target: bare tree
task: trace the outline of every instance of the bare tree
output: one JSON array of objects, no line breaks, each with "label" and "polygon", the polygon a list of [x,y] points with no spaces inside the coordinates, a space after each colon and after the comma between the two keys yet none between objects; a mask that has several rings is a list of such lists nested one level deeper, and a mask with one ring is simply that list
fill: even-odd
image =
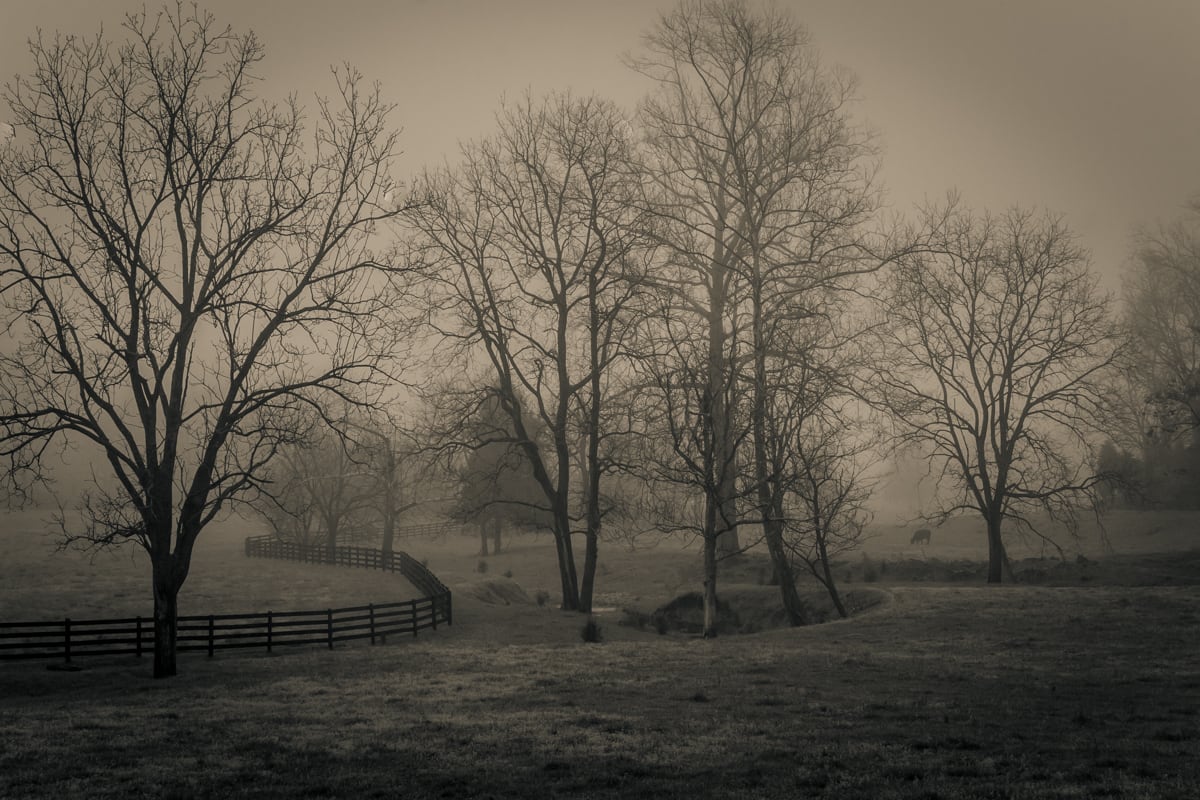
[{"label": "bare tree", "polygon": [[315,504],[311,495],[309,482],[303,479],[303,473],[298,475],[288,451],[299,446],[294,444],[280,448],[275,458],[263,471],[265,487],[254,506],[277,539],[304,547],[316,547],[320,545],[323,534],[319,524]]},{"label": "bare tree", "polygon": [[[462,168],[426,177],[424,192],[431,201],[408,216],[419,233],[420,259],[442,267],[435,302],[440,310],[435,320],[452,359],[476,378],[508,417],[507,436],[522,448],[551,513],[559,563],[564,609],[590,609],[600,527],[599,492],[605,372],[619,355],[624,306],[637,285],[636,182],[626,121],[609,102],[555,96],[540,102],[528,99],[500,113],[498,134],[485,142],[464,148]],[[588,489],[582,514],[572,509],[572,449],[580,439],[573,431],[573,420],[584,419]],[[585,555],[583,582],[578,579],[571,535],[575,519],[584,519]],[[531,433],[535,418],[546,429],[546,447]]]},{"label": "bare tree", "polygon": [[787,501],[784,508],[785,530],[783,542],[789,557],[808,571],[824,586],[840,616],[847,617],[848,611],[838,589],[833,569],[834,560],[855,550],[861,545],[870,516],[867,505],[872,488],[864,473],[875,448],[863,438],[855,439],[846,432],[851,428],[844,413],[815,413],[803,417],[803,423],[792,431],[793,440],[789,448],[790,462],[784,481],[787,487]]},{"label": "bare tree", "polygon": [[[487,556],[489,538],[493,544],[493,554],[500,554],[504,524],[552,528],[545,494],[535,478],[522,446],[513,437],[509,420],[493,397],[476,410],[463,436],[457,435],[460,444],[457,462],[451,465],[451,476],[458,486],[452,514],[455,518],[478,525],[481,543],[480,556]],[[547,441],[545,428],[536,417],[531,417],[529,432],[540,445]]]},{"label": "bare tree", "polygon": [[1096,431],[1103,399],[1103,375],[1118,353],[1118,336],[1109,318],[1109,299],[1101,294],[1084,256],[1065,227],[1054,217],[1016,210],[997,217],[955,209],[928,213],[929,249],[903,258],[889,276],[882,297],[887,324],[880,336],[880,367],[872,374],[871,390],[891,413],[903,441],[919,443],[931,452],[933,472],[943,493],[942,515],[961,509],[978,510],[986,524],[989,553],[988,581],[1000,582],[1007,559],[1002,529],[1007,520],[1062,549],[1027,513],[1036,507],[1072,527],[1079,503],[1094,501],[1095,476],[1090,472],[1090,435]]},{"label": "bare tree", "polygon": [[[630,66],[656,83],[655,91],[642,102],[639,113],[650,155],[647,166],[646,205],[657,217],[656,226],[665,255],[664,264],[673,274],[661,276],[660,285],[675,290],[671,313],[687,315],[689,329],[706,342],[705,390],[695,396],[695,411],[706,417],[704,443],[713,452],[697,454],[694,463],[703,470],[711,469],[719,490],[712,500],[718,506],[704,513],[719,528],[705,532],[704,541],[713,540],[724,556],[738,552],[736,495],[737,491],[735,433],[730,424],[735,412],[726,406],[736,337],[730,317],[736,309],[730,294],[737,275],[734,263],[742,243],[738,232],[739,210],[730,189],[738,144],[753,133],[753,120],[737,119],[739,68],[745,66],[745,57],[721,37],[735,29],[747,14],[741,4],[693,2],[681,5],[662,19],[644,39],[641,55],[630,60]],[[715,565],[708,579],[715,593]],[[716,558],[706,552],[705,559],[715,564]]]},{"label": "bare tree", "polygon": [[[697,330],[689,304],[668,287],[659,287],[651,299],[647,297],[633,348],[636,379],[628,401],[631,425],[641,431],[625,457],[627,468],[647,483],[644,512],[650,525],[665,533],[682,533],[700,538],[703,559],[704,637],[717,636],[717,590],[718,562],[732,554],[721,547],[743,520],[747,487],[737,483],[737,450],[750,432],[743,405],[737,402],[739,372],[724,368],[715,387],[709,338]],[[731,336],[724,354],[737,357],[739,341]],[[728,437],[727,448],[718,444],[723,437]]]},{"label": "bare tree", "polygon": [[[760,522],[779,578],[784,607],[797,624],[801,610],[783,543],[782,490],[776,446],[768,416],[789,404],[775,402],[788,361],[807,358],[803,351],[788,348],[809,341],[790,335],[792,326],[818,327],[836,314],[836,294],[852,288],[854,276],[880,268],[881,262],[864,228],[879,209],[873,137],[849,118],[855,82],[843,72],[823,67],[803,28],[785,13],[751,10],[744,2],[698,0],[684,3],[661,20],[632,66],[655,81],[656,89],[640,108],[651,150],[648,207],[658,216],[660,240],[669,257],[659,283],[677,296],[671,311],[691,321],[680,330],[707,341],[707,384],[690,411],[706,418],[713,452],[693,459],[696,467],[715,469],[717,509],[707,516],[722,527],[706,533],[723,556],[738,552],[738,522]],[[738,419],[748,418],[747,453],[738,455]],[[737,507],[739,494],[752,501],[754,512]],[[715,571],[705,581],[715,592]]]},{"label": "bare tree", "polygon": [[370,473],[352,449],[352,445],[343,432],[321,422],[303,440],[280,448],[265,473],[256,507],[267,519],[276,535],[304,544],[322,542],[332,560],[338,545],[366,533],[368,511],[373,505],[374,495]]},{"label": "bare tree", "polygon": [[155,676],[175,675],[177,601],[198,535],[221,510],[256,489],[264,466],[282,444],[295,439],[296,419],[320,408],[328,396],[368,406],[383,386],[396,327],[388,322],[390,276],[371,249],[380,224],[395,215],[390,174],[397,138],[386,125],[390,107],[350,69],[336,71],[336,97],[318,100],[307,129],[297,104],[269,105],[256,100],[254,73],[264,54],[258,38],[218,27],[211,16],[182,6],[128,16],[123,39],[58,37],[31,41],[33,71],[8,86],[3,96],[17,137],[0,151],[0,283],[5,327],[15,343],[0,356],[0,437],[11,481],[28,482],[54,442],[90,448],[106,466],[106,475],[84,508],[84,529],[70,534],[98,547],[135,541],[150,553],[155,611]]},{"label": "bare tree", "polygon": [[397,525],[403,514],[420,505],[417,489],[418,475],[428,464],[428,460],[420,450],[414,435],[395,418],[386,412],[381,412],[358,421],[348,418],[338,424],[349,444],[349,456],[356,466],[356,473],[364,483],[361,487],[365,506],[377,517],[381,527],[381,550],[386,554],[393,553]]},{"label": "bare tree", "polygon": [[1200,199],[1191,204],[1192,217],[1140,233],[1135,258],[1135,269],[1126,284],[1126,310],[1136,354],[1132,366],[1156,412],[1158,433],[1167,437],[1190,437],[1194,443],[1200,444]]}]

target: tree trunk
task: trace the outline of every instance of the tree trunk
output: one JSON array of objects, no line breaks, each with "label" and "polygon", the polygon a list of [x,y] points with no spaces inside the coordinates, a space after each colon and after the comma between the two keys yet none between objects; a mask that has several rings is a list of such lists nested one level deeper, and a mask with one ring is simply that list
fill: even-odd
[{"label": "tree trunk", "polygon": [[330,563],[336,563],[336,553],[338,534],[338,526],[337,522],[333,522],[327,525],[327,541],[326,545],[328,558]]},{"label": "tree trunk", "polygon": [[480,556],[484,557],[488,556],[488,518],[485,517],[479,521],[479,527],[481,542]]},{"label": "tree trunk", "polygon": [[572,546],[568,511],[560,501],[554,510],[554,530],[562,589],[562,609],[567,610],[580,610],[580,603],[578,581]]},{"label": "tree trunk", "polygon": [[[737,499],[734,495],[734,490],[730,488],[722,493],[724,498],[722,505],[724,511],[722,516],[730,521],[729,525],[724,528],[717,537],[717,553],[721,559],[727,559],[740,555],[741,551],[737,522],[738,510]],[[731,475],[728,484],[731,488],[734,484]]]},{"label": "tree trunk", "polygon": [[736,454],[732,439],[732,432],[728,417],[728,412],[724,397],[720,396],[714,400],[714,429],[715,465],[717,470],[718,498],[716,524],[718,532],[716,540],[716,553],[722,559],[732,557],[740,553],[740,545],[737,527],[738,511],[736,480]]},{"label": "tree trunk", "polygon": [[1001,534],[1001,520],[991,516],[987,521],[987,532],[989,557],[987,582],[998,584],[1002,582],[1003,569],[1006,561],[1006,555]]},{"label": "tree trunk", "polygon": [[725,348],[729,337],[724,328],[729,268],[726,262],[727,254],[724,239],[726,209],[721,205],[717,210],[718,220],[711,259],[709,280],[707,391],[712,438],[713,462],[719,497],[717,527],[717,550],[721,557],[731,557],[740,551],[737,529],[736,486],[736,450],[726,389],[729,379]]},{"label": "tree trunk", "polygon": [[381,546],[382,551],[385,555],[393,553],[395,530],[395,516],[390,510],[384,515],[383,526],[383,536]]},{"label": "tree trunk", "polygon": [[795,577],[783,543],[783,520],[776,518],[767,518],[763,524],[764,535],[775,573],[779,581],[782,603],[789,622],[793,626],[804,625],[803,613],[795,582]]},{"label": "tree trunk", "polygon": [[501,551],[502,527],[502,520],[498,517],[494,517],[491,521],[493,542],[493,554],[498,555]]},{"label": "tree trunk", "polygon": [[825,586],[833,603],[841,618],[848,618],[848,612],[840,596],[830,562],[824,536],[823,530],[819,535],[817,543],[822,575],[822,582]]},{"label": "tree trunk", "polygon": [[704,537],[704,595],[703,599],[704,615],[703,638],[715,638],[717,634],[717,540],[713,537]]},{"label": "tree trunk", "polygon": [[177,652],[178,603],[177,599],[179,588],[170,567],[168,554],[168,563],[162,564],[158,558],[153,561],[152,572],[154,603],[154,656],[153,675],[155,679],[172,677],[177,674],[176,656]]},{"label": "tree trunk", "polygon": [[580,610],[589,614],[592,610],[595,574],[598,557],[598,537],[595,532],[589,529],[585,535],[585,557],[582,580],[580,590]]}]

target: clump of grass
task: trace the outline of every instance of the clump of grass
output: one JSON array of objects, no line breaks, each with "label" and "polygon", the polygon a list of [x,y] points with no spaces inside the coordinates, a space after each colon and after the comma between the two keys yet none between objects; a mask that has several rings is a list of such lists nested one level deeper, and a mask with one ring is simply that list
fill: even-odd
[{"label": "clump of grass", "polygon": [[543,589],[539,589],[535,594],[535,599],[538,606],[543,607],[546,605],[550,598],[549,592]]},{"label": "clump of grass", "polygon": [[476,567],[476,572],[480,574],[486,574],[488,570],[488,564],[486,560],[480,559]]},{"label": "clump of grass", "polygon": [[586,643],[598,643],[602,642],[602,633],[601,628],[594,616],[589,615],[586,622],[581,629],[581,638]]},{"label": "clump of grass", "polygon": [[513,577],[513,573],[511,569],[504,571],[503,575],[505,578],[512,579]]}]

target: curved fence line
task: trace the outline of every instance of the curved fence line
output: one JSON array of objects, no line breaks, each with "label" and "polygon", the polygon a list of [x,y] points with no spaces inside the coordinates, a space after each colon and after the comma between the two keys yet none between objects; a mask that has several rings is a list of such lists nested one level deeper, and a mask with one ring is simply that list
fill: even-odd
[{"label": "curved fence line", "polygon": [[[337,547],[332,553],[325,547],[302,547],[265,536],[246,538],[244,551],[248,557],[263,557],[379,569],[400,573],[425,596],[413,600],[321,610],[178,616],[177,649],[181,652],[206,652],[210,657],[222,649],[261,648],[271,652],[275,647],[293,645],[325,645],[332,649],[335,643],[356,640],[385,641],[388,635],[416,635],[421,630],[452,624],[452,598],[450,590],[426,567],[404,552],[387,553],[364,547]],[[0,660],[61,658],[68,662],[82,656],[142,655],[153,651],[153,618],[137,616],[117,619],[59,620],[40,622],[0,622]]]}]

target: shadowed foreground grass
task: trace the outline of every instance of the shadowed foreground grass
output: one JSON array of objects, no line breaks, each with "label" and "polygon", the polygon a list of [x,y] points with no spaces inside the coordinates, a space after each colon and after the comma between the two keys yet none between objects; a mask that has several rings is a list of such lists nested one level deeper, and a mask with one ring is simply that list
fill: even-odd
[{"label": "shadowed foreground grass", "polygon": [[[533,606],[497,607],[456,599],[456,625],[436,635],[382,646],[181,660],[181,677],[160,683],[148,679],[146,665],[125,661],[94,664],[77,673],[47,671],[42,664],[0,665],[0,797],[535,797],[1146,798],[1200,796],[1200,588],[895,587],[889,604],[854,621],[707,641],[624,631],[622,640],[590,645],[579,642],[580,616]],[[501,644],[506,629],[521,645]]]}]

